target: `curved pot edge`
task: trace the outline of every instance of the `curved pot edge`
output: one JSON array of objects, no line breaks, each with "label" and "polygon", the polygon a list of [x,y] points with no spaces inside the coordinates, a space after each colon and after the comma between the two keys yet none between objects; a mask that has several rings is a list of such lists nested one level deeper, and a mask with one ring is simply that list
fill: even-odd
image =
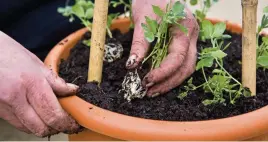
[{"label": "curved pot edge", "polygon": [[[180,122],[164,121],[143,119],[124,115],[105,110],[86,102],[83,100],[75,96],[59,99],[60,102],[63,108],[69,113],[83,126],[91,130],[116,138],[126,140],[243,140],[264,134],[268,132],[268,108],[267,106],[252,112],[232,117],[213,120],[189,122]],[[66,48],[72,48],[81,37],[86,30],[82,29],[72,34],[60,42],[65,44],[59,44],[54,47],[48,55],[45,61],[45,64],[53,69],[53,71],[58,72],[58,65],[60,61],[59,57],[67,57],[69,53],[63,54]],[[238,24],[235,24],[228,21],[224,21],[227,23],[227,29],[237,33],[241,33],[242,29]],[[128,25],[130,20],[122,19],[113,22],[113,27],[116,28],[122,29],[122,25]],[[222,20],[210,19],[213,24]],[[121,123],[119,125],[115,123]]]}]

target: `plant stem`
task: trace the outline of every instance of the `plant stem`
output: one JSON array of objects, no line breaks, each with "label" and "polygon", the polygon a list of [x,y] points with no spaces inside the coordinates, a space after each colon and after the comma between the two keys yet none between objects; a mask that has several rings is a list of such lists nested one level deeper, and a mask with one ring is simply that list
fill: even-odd
[{"label": "plant stem", "polygon": [[228,76],[232,78],[232,80],[233,80],[238,84],[241,86],[242,84],[232,76],[229,72],[225,70],[223,66],[221,65],[217,59],[216,60],[217,64],[220,66],[223,71],[227,73]]},{"label": "plant stem", "polygon": [[207,85],[208,85],[208,86],[210,90],[212,94],[213,92],[213,91],[210,86],[207,79],[203,66],[202,68],[202,72]]},{"label": "plant stem", "polygon": [[108,26],[106,26],[106,29],[109,37],[112,38],[113,38],[112,34]]}]

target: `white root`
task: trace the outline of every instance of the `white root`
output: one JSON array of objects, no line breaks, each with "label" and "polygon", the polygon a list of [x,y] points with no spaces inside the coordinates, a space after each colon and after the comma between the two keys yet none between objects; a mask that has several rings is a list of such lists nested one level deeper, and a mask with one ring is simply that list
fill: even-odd
[{"label": "white root", "polygon": [[142,82],[138,74],[137,70],[136,68],[135,72],[128,72],[124,79],[123,83],[122,84],[122,89],[118,92],[124,92],[124,98],[129,102],[133,99],[138,98],[142,98],[146,95],[147,91],[147,90],[142,87]]},{"label": "white root", "polygon": [[105,44],[105,54],[103,60],[110,63],[121,58],[123,54],[123,46],[119,43],[107,43],[109,44]]}]

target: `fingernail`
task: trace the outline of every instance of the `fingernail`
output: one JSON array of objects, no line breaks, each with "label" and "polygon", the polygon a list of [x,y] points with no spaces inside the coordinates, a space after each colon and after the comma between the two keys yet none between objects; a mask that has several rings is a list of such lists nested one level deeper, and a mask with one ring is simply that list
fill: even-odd
[{"label": "fingernail", "polygon": [[146,83],[146,88],[149,88],[153,86],[155,84],[152,82],[147,84]]},{"label": "fingernail", "polygon": [[154,98],[160,95],[160,93],[156,93],[150,97]]},{"label": "fingernail", "polygon": [[129,67],[133,66],[136,61],[137,57],[137,55],[131,55],[127,61],[126,66]]},{"label": "fingernail", "polygon": [[73,89],[75,91],[80,87],[74,84],[68,83],[67,84],[68,87]]}]

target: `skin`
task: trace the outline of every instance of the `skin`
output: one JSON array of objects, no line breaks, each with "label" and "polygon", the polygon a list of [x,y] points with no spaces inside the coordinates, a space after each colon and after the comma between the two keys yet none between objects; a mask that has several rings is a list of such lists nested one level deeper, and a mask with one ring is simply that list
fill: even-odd
[{"label": "skin", "polygon": [[[161,94],[165,93],[179,85],[186,79],[195,71],[195,67],[197,58],[197,50],[196,46],[199,32],[199,27],[197,22],[190,10],[186,6],[186,18],[179,22],[183,25],[188,29],[188,36],[183,33],[176,27],[172,27],[170,30],[174,38],[173,39],[169,47],[168,54],[167,56],[160,65],[160,67],[155,69],[151,71],[144,77],[143,81],[143,85],[148,89],[147,96],[151,97],[155,97]],[[152,6],[153,5],[159,6],[163,10],[165,10],[165,6],[171,1],[169,0],[133,0],[132,7],[133,11],[133,21],[135,25],[133,40],[132,46],[129,59],[126,64],[126,67],[129,69],[137,68],[141,63],[148,53],[150,44],[145,39],[143,30],[140,23],[145,23],[145,15],[154,19],[160,19],[153,13]],[[172,1],[174,4],[175,0]]]},{"label": "skin", "polygon": [[60,78],[49,69],[45,67],[43,63],[33,54],[31,53],[25,48],[7,35],[0,31],[0,72],[0,117],[18,129],[27,133],[35,134],[36,136],[43,137],[63,132],[70,134],[80,131],[80,126],[62,109],[57,99],[56,95],[62,97],[74,94],[78,88],[78,87],[72,84],[66,84],[63,79]]}]

